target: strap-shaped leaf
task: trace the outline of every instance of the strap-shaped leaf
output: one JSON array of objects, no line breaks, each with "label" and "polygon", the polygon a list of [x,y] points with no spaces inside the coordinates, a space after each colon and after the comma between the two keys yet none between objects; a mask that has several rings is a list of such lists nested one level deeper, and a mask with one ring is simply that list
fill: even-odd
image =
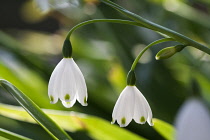
[{"label": "strap-shaped leaf", "polygon": [[[64,111],[47,109],[43,109],[44,112],[56,122],[60,125],[59,126],[68,131],[73,133],[77,131],[85,131],[85,134],[95,140],[147,140],[147,139],[140,136],[116,125],[111,125],[110,121],[108,121],[98,117],[72,111]],[[35,123],[34,119],[33,119],[28,115],[26,111],[21,108],[21,107],[17,106],[2,104],[0,102],[0,115],[13,119],[19,120],[20,121],[24,121],[30,123]]]},{"label": "strap-shaped leaf", "polygon": [[156,118],[154,119],[153,120],[154,124],[153,128],[161,135],[166,139],[169,140],[175,140],[175,129],[172,125],[168,123],[163,121]]},{"label": "strap-shaped leaf", "polygon": [[5,130],[0,128],[0,136],[6,138],[6,139],[15,140],[32,140],[28,138],[15,133]]},{"label": "strap-shaped leaf", "polygon": [[9,82],[1,79],[0,81],[0,85],[7,91],[12,94],[12,95],[20,104],[36,121],[38,123],[55,139],[68,140],[72,140],[68,134],[62,129],[50,118],[30,99],[13,85]]}]

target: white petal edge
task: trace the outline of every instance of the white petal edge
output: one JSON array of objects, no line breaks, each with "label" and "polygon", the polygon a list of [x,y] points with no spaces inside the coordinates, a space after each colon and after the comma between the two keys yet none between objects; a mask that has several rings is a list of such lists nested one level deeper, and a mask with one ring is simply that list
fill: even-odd
[{"label": "white petal edge", "polygon": [[62,104],[65,106],[63,107],[70,108],[71,107],[75,104],[76,100],[76,96],[72,101],[68,102],[64,101],[62,101]]}]

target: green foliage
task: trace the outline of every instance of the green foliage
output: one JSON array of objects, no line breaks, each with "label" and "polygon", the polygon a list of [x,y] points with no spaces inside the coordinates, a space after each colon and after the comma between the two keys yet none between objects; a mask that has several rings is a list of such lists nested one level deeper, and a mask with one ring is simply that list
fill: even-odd
[{"label": "green foliage", "polygon": [[32,140],[28,138],[22,136],[9,131],[2,129],[0,129],[0,138],[2,139],[0,140],[4,139],[2,138],[1,137],[4,137],[5,139],[14,140]]},{"label": "green foliage", "polygon": [[[81,133],[85,135],[85,139],[98,138],[111,139],[112,134],[116,138],[122,139],[128,135],[133,138],[141,139],[140,135],[151,140],[156,139],[171,138],[172,129],[159,120],[155,119],[155,128],[160,131],[154,131],[152,127],[131,123],[127,128],[119,128],[118,126],[110,124],[112,110],[117,99],[120,93],[126,84],[126,75],[130,68],[133,61],[142,48],[146,46],[153,41],[163,37],[169,37],[164,34],[151,31],[140,27],[109,23],[96,23],[85,26],[73,33],[70,39],[73,47],[73,56],[84,75],[87,82],[88,92],[88,106],[85,108],[76,103],[73,108],[67,109],[61,106],[60,102],[51,106],[47,93],[47,84],[51,73],[56,65],[62,57],[62,46],[68,32],[73,26],[86,20],[99,19],[120,19],[127,19],[109,6],[93,1],[83,1],[78,9],[63,11],[50,12],[50,14],[37,12],[34,7],[27,7],[23,1],[14,1],[12,7],[10,0],[0,3],[1,9],[6,9],[12,16],[4,14],[0,16],[1,21],[0,26],[0,77],[11,82],[41,108],[56,109],[80,112],[75,114],[61,111],[45,112],[61,127],[70,132],[75,139],[81,139]],[[162,119],[172,124],[179,108],[191,91],[191,78],[196,79],[200,87],[202,96],[210,104],[210,78],[209,74],[210,68],[209,62],[210,58],[208,55],[204,55],[196,49],[185,48],[182,52],[178,53],[168,60],[158,61],[154,59],[158,51],[168,46],[174,46],[178,43],[168,42],[153,47],[147,51],[149,55],[143,55],[142,58],[146,58],[147,62],[140,61],[137,65],[136,70],[137,87],[141,90],[151,106],[154,117]],[[112,0],[116,3],[145,18],[181,33],[206,46],[210,45],[209,34],[209,15],[210,11],[209,0],[179,1],[159,0],[139,1],[135,0],[122,1]],[[13,106],[1,106],[0,127],[7,130],[29,137],[33,139],[38,139],[49,135],[37,126],[26,122],[36,123],[24,110]],[[7,94],[0,87],[0,102],[17,105],[17,102]],[[35,19],[37,15],[42,17],[40,20],[32,23],[26,23],[25,16]],[[14,13],[20,13],[24,7],[28,10],[17,15]],[[29,131],[39,135],[34,136]],[[162,127],[166,128],[167,131],[160,129]],[[58,28],[52,25],[60,25]],[[9,2],[8,6],[3,4]]]},{"label": "green foliage", "polygon": [[19,90],[14,86],[12,84],[5,80],[0,80],[0,85],[16,99],[22,106],[37,122],[39,124],[55,139],[71,140],[71,139],[57,124],[53,121],[43,112],[42,111],[37,105]]},{"label": "green foliage", "polygon": [[[120,140],[118,139],[125,140],[129,139],[136,140],[146,140],[146,139],[131,132],[119,127],[115,125],[111,125],[110,122],[107,121],[98,117],[96,117],[89,115],[84,114],[75,112],[64,111],[48,110],[44,110],[45,113],[64,129],[71,132],[80,131],[85,131],[89,137],[90,137],[96,140]],[[14,119],[28,122],[32,123],[36,123],[31,117],[30,115],[29,115],[20,107],[2,104],[0,104],[0,114],[7,117]]]},{"label": "green foliage", "polygon": [[167,140],[175,140],[174,135],[175,137],[175,128],[171,125],[168,123],[163,121],[156,118],[154,119],[153,120],[154,124],[153,128]]}]

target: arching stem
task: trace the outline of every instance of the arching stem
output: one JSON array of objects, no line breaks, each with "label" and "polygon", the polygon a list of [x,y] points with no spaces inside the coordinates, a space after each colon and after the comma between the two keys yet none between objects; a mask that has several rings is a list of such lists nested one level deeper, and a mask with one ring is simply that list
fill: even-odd
[{"label": "arching stem", "polygon": [[70,37],[73,32],[77,29],[81,27],[92,23],[103,22],[115,23],[124,24],[137,26],[144,27],[143,25],[137,22],[128,20],[114,19],[92,19],[94,20],[90,20],[80,23],[76,25],[69,31],[67,37],[66,35],[66,40],[69,40]]},{"label": "arching stem", "polygon": [[145,52],[147,50],[151,47],[157,44],[168,41],[176,41],[174,39],[170,38],[162,38],[164,39],[160,39],[153,42],[146,46],[138,55],[134,61],[131,67],[130,71],[134,71],[138,62],[141,57]]},{"label": "arching stem", "polygon": [[102,2],[113,8],[121,13],[126,16],[135,21],[139,23],[145,27],[149,29],[153,30],[157,32],[160,32],[167,35],[186,46],[191,46],[200,50],[210,55],[210,48],[207,47],[185,36],[179,33],[167,28],[157,24],[145,19],[140,16],[129,11],[113,2],[112,2],[109,0],[99,0]]}]

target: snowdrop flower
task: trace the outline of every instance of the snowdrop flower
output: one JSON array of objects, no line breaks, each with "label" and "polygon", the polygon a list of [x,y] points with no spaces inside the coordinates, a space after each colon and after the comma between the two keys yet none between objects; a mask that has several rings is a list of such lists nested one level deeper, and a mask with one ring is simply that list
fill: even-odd
[{"label": "snowdrop flower", "polygon": [[210,138],[210,131],[209,133],[210,127],[210,116],[209,112],[207,108],[202,102],[200,99],[196,98],[192,98],[188,100],[187,100],[181,108],[179,112],[178,113],[175,123],[175,125],[177,129],[176,140],[209,140]]},{"label": "snowdrop flower", "polygon": [[136,123],[143,124],[147,121],[150,126],[153,126],[152,119],[152,112],[150,107],[147,101],[140,91],[138,90],[134,84],[135,84],[135,73],[130,71],[128,75],[127,84],[127,85],[123,91],[121,93],[114,107],[114,109],[112,115],[112,125],[117,119],[117,121],[121,128],[122,127],[126,127],[131,121],[133,118]]},{"label": "snowdrop flower", "polygon": [[74,62],[73,58],[63,58],[56,67],[53,72],[50,78],[48,88],[48,94],[52,104],[56,103],[58,100],[59,99],[61,100],[63,105],[68,108],[73,106],[77,99],[83,106],[86,106],[87,104],[87,90],[85,80],[83,75],[76,63]]},{"label": "snowdrop flower", "polygon": [[64,57],[58,64],[54,70],[50,78],[48,86],[48,95],[50,99],[52,104],[56,103],[59,99],[61,100],[63,105],[68,108],[72,107],[75,103],[77,99],[83,106],[87,106],[87,89],[84,77],[82,73],[77,65],[74,61],[72,57],[72,47],[71,43],[69,39],[70,35],[68,34],[64,42],[62,51],[63,53],[63,57]]}]

